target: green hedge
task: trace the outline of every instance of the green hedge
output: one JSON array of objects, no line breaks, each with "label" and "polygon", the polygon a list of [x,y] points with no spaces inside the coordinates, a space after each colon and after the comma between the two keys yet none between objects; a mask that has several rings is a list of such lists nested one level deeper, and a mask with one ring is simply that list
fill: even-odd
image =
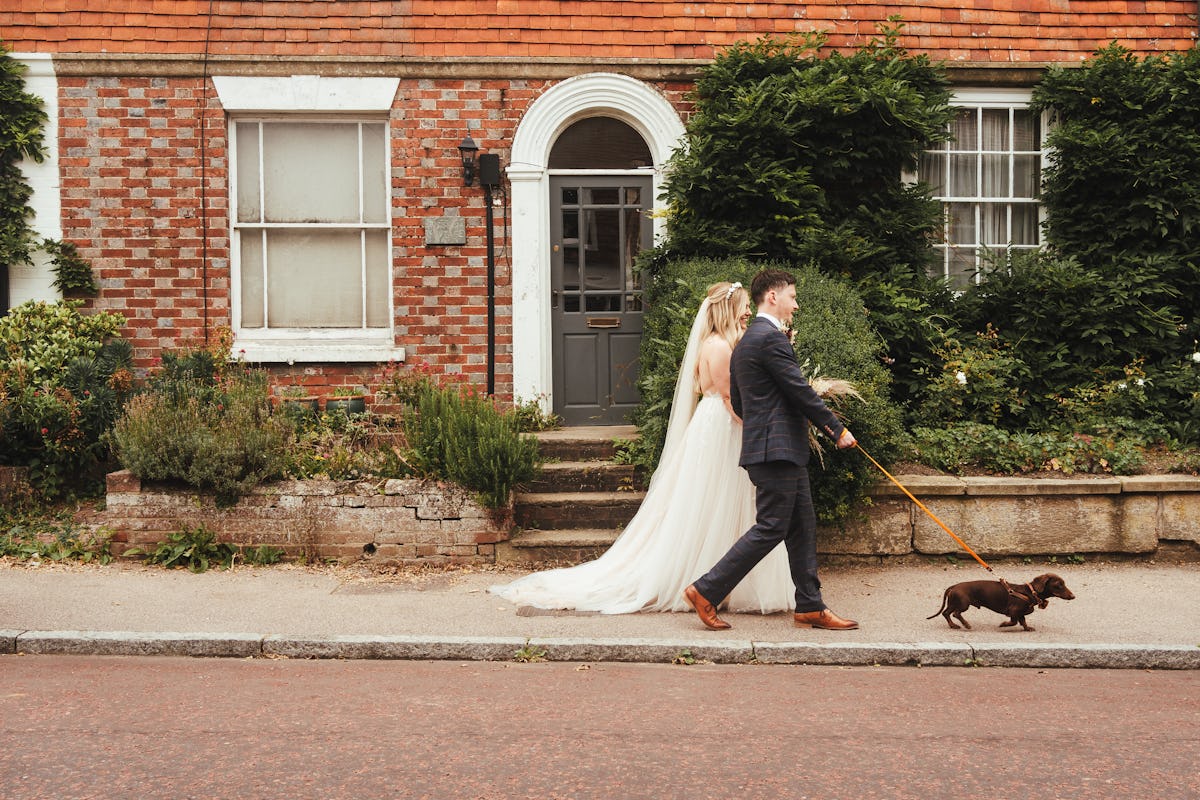
[{"label": "green hedge", "polygon": [[[847,281],[830,278],[811,268],[790,269],[796,276],[800,309],[794,320],[797,356],[808,377],[842,378],[852,381],[863,395],[863,402],[849,400],[842,409],[848,424],[865,449],[881,461],[896,456],[900,414],[888,399],[890,376],[880,360],[883,343],[870,324],[861,299]],[[789,268],[778,264],[755,263],[747,259],[696,259],[658,264],[645,292],[649,304],[644,323],[640,384],[642,403],[633,416],[642,436],[632,449],[632,458],[649,471],[655,466],[661,452],[675,384],[691,324],[708,286],[721,280],[739,281],[748,287],[754,274],[766,266]],[[824,438],[824,465],[815,456],[811,467],[814,500],[821,522],[834,523],[846,518],[862,500],[866,488],[878,478],[875,468],[856,451],[838,451]]]}]

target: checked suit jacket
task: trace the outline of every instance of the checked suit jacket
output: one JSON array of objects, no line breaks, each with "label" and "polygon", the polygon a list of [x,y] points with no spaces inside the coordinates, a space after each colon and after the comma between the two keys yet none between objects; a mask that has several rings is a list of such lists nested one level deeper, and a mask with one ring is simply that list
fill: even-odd
[{"label": "checked suit jacket", "polygon": [[788,337],[768,319],[757,316],[750,324],[731,356],[730,399],[734,410],[743,420],[742,448],[739,464],[743,466],[774,461],[787,461],[803,466],[807,465],[810,455],[808,428],[810,422],[836,442],[845,428],[804,377]]}]

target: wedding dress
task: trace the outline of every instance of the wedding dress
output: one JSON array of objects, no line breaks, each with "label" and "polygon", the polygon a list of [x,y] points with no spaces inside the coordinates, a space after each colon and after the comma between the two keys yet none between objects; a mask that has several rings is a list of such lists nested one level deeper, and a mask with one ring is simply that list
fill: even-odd
[{"label": "wedding dress", "polygon": [[[642,611],[689,611],[682,598],[683,590],[716,563],[755,521],[755,491],[745,471],[738,466],[741,444],[741,426],[730,416],[719,393],[706,394],[697,401],[695,370],[701,344],[700,335],[707,312],[707,299],[696,316],[680,370],[664,450],[640,508],[612,546],[596,560],[572,567],[532,573],[506,585],[490,587],[489,591],[512,603],[548,609],[569,609],[615,614]],[[779,546],[763,559],[733,591],[723,607],[731,611],[766,613],[794,610],[794,592],[784,547]]]}]

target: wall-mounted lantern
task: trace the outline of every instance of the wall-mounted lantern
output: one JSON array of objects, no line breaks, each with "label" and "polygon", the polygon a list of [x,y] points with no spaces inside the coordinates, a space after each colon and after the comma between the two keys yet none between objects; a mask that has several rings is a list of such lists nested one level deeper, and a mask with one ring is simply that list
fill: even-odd
[{"label": "wall-mounted lantern", "polygon": [[463,176],[464,186],[472,186],[476,175],[477,156],[479,148],[473,139],[469,135],[459,144],[458,149],[460,154],[463,171]]}]

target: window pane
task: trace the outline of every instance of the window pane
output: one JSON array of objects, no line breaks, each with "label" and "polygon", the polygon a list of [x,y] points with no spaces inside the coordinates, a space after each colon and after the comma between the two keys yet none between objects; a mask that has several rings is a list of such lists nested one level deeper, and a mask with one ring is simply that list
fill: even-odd
[{"label": "window pane", "polygon": [[1028,109],[1014,109],[1013,115],[1014,133],[1013,149],[1019,151],[1032,151],[1041,149],[1039,115]]},{"label": "window pane", "polygon": [[387,201],[390,182],[387,179],[387,167],[385,126],[381,124],[361,124],[362,131],[363,222],[382,223],[387,221]]},{"label": "window pane", "polygon": [[240,275],[241,327],[246,328],[262,328],[264,323],[263,297],[262,234],[260,230],[241,231],[239,235],[240,253]]},{"label": "window pane", "polygon": [[998,204],[986,204],[981,207],[981,219],[983,231],[982,242],[989,245],[1006,245],[1008,241],[1008,206]]},{"label": "window pane", "polygon": [[260,158],[259,125],[255,123],[237,123],[236,128],[237,168],[237,185],[236,190],[237,216],[238,222],[257,222],[261,220],[261,206],[259,189],[260,177]]},{"label": "window pane", "polygon": [[978,149],[977,110],[973,108],[969,109],[957,109],[955,117],[951,124],[951,132],[953,140],[950,146],[950,150],[966,150],[973,151]]},{"label": "window pane", "polygon": [[983,155],[982,160],[983,180],[982,197],[1009,197],[1009,155]]},{"label": "window pane", "polygon": [[1012,209],[1012,245],[1037,245],[1039,241],[1038,206],[1031,204],[1013,204]]},{"label": "window pane", "polygon": [[949,256],[948,276],[951,286],[955,288],[965,288],[974,282],[974,277],[977,270],[975,248],[957,247],[951,249]]},{"label": "window pane", "polygon": [[918,178],[929,185],[933,196],[940,196],[944,194],[945,185],[944,176],[945,155],[925,152],[921,154],[918,170]]},{"label": "window pane", "polygon": [[390,284],[389,231],[366,231],[363,235],[365,239],[366,303],[366,326],[380,328],[390,327]]},{"label": "window pane", "polygon": [[312,231],[277,230],[268,232],[267,269],[268,291],[268,327],[314,327],[357,328],[362,326],[362,275],[361,234],[357,231]]},{"label": "window pane", "polygon": [[1007,151],[1009,147],[1009,109],[982,109],[982,134],[983,144],[982,149],[986,151]]},{"label": "window pane", "polygon": [[632,205],[638,205],[640,202],[640,187],[625,187],[625,198],[624,203]]},{"label": "window pane", "polygon": [[950,221],[949,226],[949,242],[953,244],[965,244],[974,245],[976,241],[975,204],[967,203],[950,203],[949,208]]},{"label": "window pane", "polygon": [[578,188],[571,187],[573,188],[562,188],[562,205],[577,205],[579,202],[579,192]]},{"label": "window pane", "polygon": [[956,197],[978,197],[978,182],[977,178],[978,156],[972,155],[950,155],[950,195]]},{"label": "window pane", "polygon": [[270,222],[359,222],[358,125],[317,123],[264,124],[265,217]]},{"label": "window pane", "polygon": [[1036,198],[1040,196],[1040,155],[1015,155],[1014,160],[1014,178],[1013,197]]}]

